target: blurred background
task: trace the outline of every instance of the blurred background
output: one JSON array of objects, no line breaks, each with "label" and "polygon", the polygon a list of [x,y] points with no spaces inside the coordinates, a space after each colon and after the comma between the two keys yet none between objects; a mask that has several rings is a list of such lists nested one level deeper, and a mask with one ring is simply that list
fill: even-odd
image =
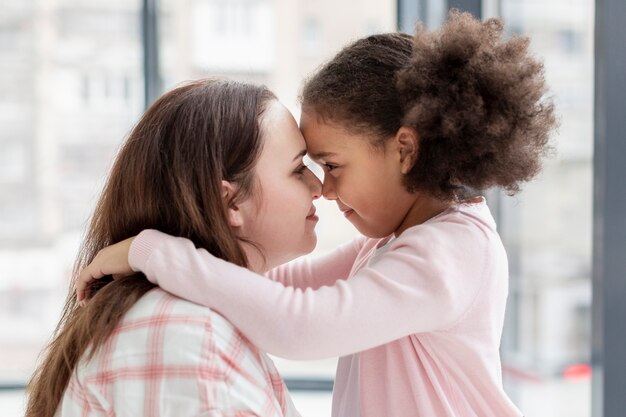
[{"label": "blurred background", "polygon": [[[299,111],[297,96],[303,79],[348,42],[368,34],[400,30],[411,33],[417,17],[435,29],[443,20],[450,4],[442,0],[159,0],[0,0],[0,410],[3,417],[13,417],[23,414],[23,388],[58,319],[82,232],[119,146],[148,103],[160,93],[186,80],[207,76],[222,76],[267,84],[298,119]],[[508,35],[523,34],[532,37],[531,50],[545,60],[546,75],[561,116],[561,129],[555,140],[559,152],[547,162],[542,175],[514,198],[492,191],[487,195],[509,254],[511,278],[507,318],[502,344],[506,390],[528,417],[589,417],[591,413],[591,383],[590,379],[593,139],[594,2],[590,0],[492,0],[479,2],[482,17],[503,16]],[[336,361],[292,362],[277,359],[303,417],[330,416],[330,392]],[[317,254],[348,240],[357,233],[331,204],[320,200]]]}]

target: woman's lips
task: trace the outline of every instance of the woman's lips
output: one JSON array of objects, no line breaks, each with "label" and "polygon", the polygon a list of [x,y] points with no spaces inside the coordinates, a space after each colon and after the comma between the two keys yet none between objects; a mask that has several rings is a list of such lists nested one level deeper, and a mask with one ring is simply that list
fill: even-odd
[{"label": "woman's lips", "polygon": [[318,221],[319,219],[319,218],[316,214],[316,209],[313,207],[309,213],[309,215],[305,218],[308,220],[314,221]]},{"label": "woman's lips", "polygon": [[354,211],[353,209],[349,209],[344,211],[343,210],[343,214],[345,218],[348,218]]}]

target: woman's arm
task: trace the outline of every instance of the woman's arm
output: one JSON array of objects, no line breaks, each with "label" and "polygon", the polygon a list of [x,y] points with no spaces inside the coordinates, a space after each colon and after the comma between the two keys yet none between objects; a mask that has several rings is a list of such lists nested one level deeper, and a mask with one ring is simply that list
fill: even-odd
[{"label": "woman's arm", "polygon": [[501,261],[491,249],[488,236],[473,225],[440,222],[420,226],[409,230],[390,243],[387,252],[364,267],[348,280],[337,280],[333,286],[303,289],[288,287],[217,258],[202,249],[196,250],[191,241],[166,235],[156,231],[143,231],[132,244],[129,259],[132,268],[144,272],[149,279],[171,293],[220,311],[254,343],[269,353],[291,359],[314,359],[344,355],[371,348],[414,333],[445,329],[453,325],[471,308],[484,281],[486,264]]}]

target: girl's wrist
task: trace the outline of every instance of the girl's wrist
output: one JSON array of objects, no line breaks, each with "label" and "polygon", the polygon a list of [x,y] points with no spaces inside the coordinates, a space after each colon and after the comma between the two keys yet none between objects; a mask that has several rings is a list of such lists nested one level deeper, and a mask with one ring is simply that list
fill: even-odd
[{"label": "girl's wrist", "polygon": [[146,270],[145,266],[157,245],[162,233],[156,230],[148,229],[141,232],[135,237],[131,243],[128,254],[128,262],[132,270],[136,272],[142,272]]}]

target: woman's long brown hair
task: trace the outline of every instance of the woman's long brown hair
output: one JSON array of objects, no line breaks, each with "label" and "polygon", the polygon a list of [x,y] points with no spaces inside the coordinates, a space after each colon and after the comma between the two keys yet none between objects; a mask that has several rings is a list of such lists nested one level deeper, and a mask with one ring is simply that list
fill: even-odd
[{"label": "woman's long brown hair", "polygon": [[76,303],[73,286],[77,272],[90,263],[100,249],[151,228],[173,235],[187,238],[221,258],[242,266],[247,266],[246,257],[235,234],[228,224],[221,189],[221,179],[237,183],[238,195],[234,198],[246,198],[252,194],[254,167],[261,150],[260,118],[267,105],[275,96],[264,87],[221,80],[200,80],[179,87],[165,94],[148,109],[122,146],[94,212],[74,268],[74,277],[60,321],[27,388],[28,397],[26,416],[39,417],[54,416],[72,374],[83,354],[89,359],[113,332],[120,320],[139,298],[155,286],[141,274],[113,281],[110,276],[100,279],[89,289],[92,297],[86,307],[80,308]]}]

